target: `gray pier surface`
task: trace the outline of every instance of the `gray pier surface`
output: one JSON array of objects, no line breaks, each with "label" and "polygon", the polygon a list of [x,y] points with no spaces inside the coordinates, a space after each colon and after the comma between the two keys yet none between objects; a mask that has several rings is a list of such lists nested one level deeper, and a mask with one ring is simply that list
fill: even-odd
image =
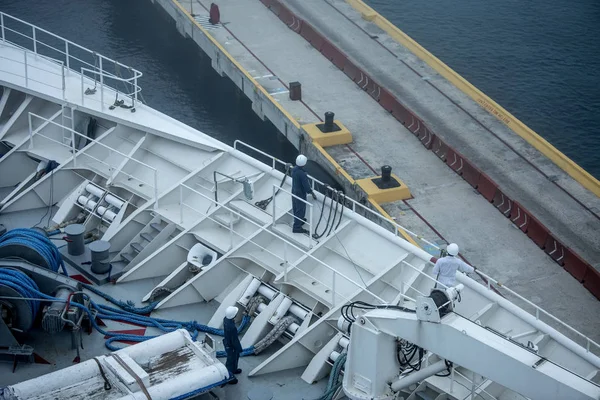
[{"label": "gray pier surface", "polygon": [[[411,190],[413,199],[383,205],[384,209],[400,224],[435,243],[457,242],[466,260],[596,341],[600,340],[600,302],[481,195],[434,154],[425,148],[413,134],[302,37],[284,23],[259,0],[214,0],[219,7],[222,24],[213,26],[208,21],[210,0],[194,1],[153,0],[173,17],[180,32],[195,41],[213,60],[213,66],[221,75],[230,77],[251,100],[258,115],[273,122],[295,146],[322,162],[299,127],[288,119],[293,118],[302,124],[318,122],[327,110],[332,112],[353,134],[353,144],[327,147],[327,152],[354,179],[376,176],[382,165],[389,164]],[[560,240],[596,268],[600,267],[600,200],[426,64],[376,26],[365,20],[343,0],[284,0],[286,6],[331,41],[423,120],[439,136],[492,178],[504,192],[527,208]],[[295,80],[302,83],[302,102],[289,100],[287,85]],[[181,8],[193,13],[197,22],[207,30],[212,39],[196,26]],[[215,41],[236,59],[233,64],[211,40]],[[534,312],[533,308],[518,300],[511,299],[528,311]],[[541,318],[561,331],[566,331],[546,318]],[[270,96],[255,88],[257,81]],[[253,77],[251,81],[241,68]]]}]

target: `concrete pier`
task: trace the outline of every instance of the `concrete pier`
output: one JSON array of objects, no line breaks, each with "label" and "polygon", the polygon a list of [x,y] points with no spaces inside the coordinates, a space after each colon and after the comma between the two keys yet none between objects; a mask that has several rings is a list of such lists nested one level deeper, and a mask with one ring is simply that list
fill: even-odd
[{"label": "concrete pier", "polygon": [[[267,118],[298,148],[336,174],[342,185],[359,196],[364,195],[355,180],[379,175],[381,165],[389,164],[410,189],[413,199],[378,205],[400,224],[435,243],[457,242],[466,260],[597,341],[600,337],[600,304],[591,292],[597,293],[594,271],[600,267],[600,199],[514,131],[432,68],[342,0],[288,0],[275,2],[254,0],[218,0],[221,24],[211,25],[208,18],[211,0],[153,0],[171,15],[182,35],[192,38],[213,60],[213,66],[220,75],[229,77],[252,102],[254,111],[262,118]],[[311,142],[302,125],[321,121],[326,111],[331,111],[352,133],[353,143],[323,148]],[[490,195],[467,176],[465,164],[473,167],[494,183],[495,192]],[[562,264],[575,253],[595,270],[573,271]],[[292,101],[289,96],[289,82],[302,83],[302,101]],[[384,103],[390,95],[411,112],[390,110]],[[341,52],[357,71],[350,71],[335,57]],[[323,51],[323,36],[336,50]],[[301,33],[304,22],[316,33]],[[280,4],[285,6],[285,16],[280,15]],[[516,301],[528,311],[533,309]],[[537,232],[538,224],[546,230]]]}]

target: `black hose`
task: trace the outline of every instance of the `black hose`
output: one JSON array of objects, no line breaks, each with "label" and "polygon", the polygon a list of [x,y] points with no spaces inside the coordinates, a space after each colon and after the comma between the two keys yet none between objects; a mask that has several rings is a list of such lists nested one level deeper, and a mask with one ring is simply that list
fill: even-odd
[{"label": "black hose", "polygon": [[269,198],[259,201],[255,203],[255,206],[265,211],[267,207],[273,199],[273,197],[277,195],[279,193],[283,186],[291,168],[291,164],[288,163],[284,172],[284,174],[280,183],[279,187],[275,193],[274,196],[270,196]]},{"label": "black hose", "polygon": [[[315,228],[315,232],[313,235],[313,239],[318,239],[324,236],[327,231],[328,228],[330,223],[333,210],[333,204],[334,200],[333,196],[336,196],[337,199],[337,191],[334,191],[332,194],[330,208],[328,217],[327,222],[325,226],[324,231],[320,234],[316,231],[319,229],[317,229],[319,224],[317,224],[317,228]],[[321,213],[323,213],[324,209],[322,206]]]},{"label": "black hose", "polygon": [[[336,199],[335,200],[335,207],[333,215],[334,215],[332,223],[329,229],[329,231],[327,235],[328,236],[330,235],[334,228],[335,222],[336,217],[339,204],[339,192],[336,191],[335,194]],[[332,200],[333,202],[333,198],[332,196]]]},{"label": "black hose", "polygon": [[325,195],[324,194],[323,199],[320,209],[321,207],[321,209],[318,221],[316,226],[314,235],[316,235],[316,231],[317,232],[319,227],[324,213],[325,203],[327,196]]}]

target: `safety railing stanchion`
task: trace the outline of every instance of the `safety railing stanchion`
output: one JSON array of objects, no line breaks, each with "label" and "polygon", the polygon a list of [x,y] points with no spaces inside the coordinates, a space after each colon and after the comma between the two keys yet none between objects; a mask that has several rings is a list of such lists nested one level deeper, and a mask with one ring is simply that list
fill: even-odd
[{"label": "safety railing stanchion", "polygon": [[75,137],[74,130],[71,130],[71,150],[73,154],[73,166],[75,167],[77,166],[76,161],[76,154]]},{"label": "safety railing stanchion", "polygon": [[[283,281],[286,282],[287,282],[288,263],[287,254],[287,242],[284,241],[283,254],[283,261],[284,273],[284,277]],[[588,342],[588,346],[589,348],[589,344]]]},{"label": "safety railing stanchion", "polygon": [[104,85],[103,80],[103,67],[102,63],[103,57],[99,55],[98,56],[99,62],[100,82],[100,94],[101,110],[104,110],[104,93],[103,89]]},{"label": "safety railing stanchion", "polygon": [[180,215],[180,223],[183,224],[183,187],[181,184],[179,187],[179,197]]},{"label": "safety railing stanchion", "polygon": [[333,275],[332,282],[332,307],[335,307],[336,303],[336,276],[337,274],[335,270],[332,270]]},{"label": "safety railing stanchion", "polygon": [[66,75],[65,66],[63,62],[61,66],[62,78],[62,86],[63,100],[66,100],[66,80],[65,73]]},{"label": "safety railing stanchion", "polygon": [[32,32],[33,50],[36,55],[37,55],[37,48],[36,31],[35,26],[32,26]]},{"label": "safety railing stanchion", "polygon": [[83,106],[84,104],[84,97],[85,99],[84,90],[84,68],[81,68],[81,74],[80,79],[81,77],[81,100]]},{"label": "safety railing stanchion", "polygon": [[67,41],[65,41],[65,55],[66,61],[67,75],[70,67],[69,45],[69,42]]},{"label": "safety railing stanchion", "polygon": [[313,205],[307,202],[306,203],[310,206],[309,211],[309,248],[312,248],[313,246]]},{"label": "safety railing stanchion", "polygon": [[231,211],[230,211],[229,215],[230,217],[228,226],[229,228],[229,232],[230,246],[229,250],[233,249],[234,245],[233,244],[233,233],[234,235],[233,226],[233,215]]},{"label": "safety railing stanchion", "polygon": [[275,197],[276,191],[276,185],[273,185],[272,190],[273,207],[272,218],[272,226],[275,227],[276,223],[276,209],[277,211],[276,204],[276,195]]},{"label": "safety railing stanchion", "polygon": [[25,86],[28,87],[28,67],[27,52],[28,51],[24,50],[24,59],[25,77]]},{"label": "safety railing stanchion", "polygon": [[0,19],[1,33],[1,37],[2,41],[5,41],[5,37],[4,20],[4,13],[0,13]]},{"label": "safety railing stanchion", "polygon": [[29,133],[29,148],[32,148],[33,146],[33,133],[32,118],[32,114],[28,112]]},{"label": "safety railing stanchion", "polygon": [[158,186],[158,170],[154,170],[154,195],[155,201],[154,208],[157,209],[158,209],[159,205]]}]

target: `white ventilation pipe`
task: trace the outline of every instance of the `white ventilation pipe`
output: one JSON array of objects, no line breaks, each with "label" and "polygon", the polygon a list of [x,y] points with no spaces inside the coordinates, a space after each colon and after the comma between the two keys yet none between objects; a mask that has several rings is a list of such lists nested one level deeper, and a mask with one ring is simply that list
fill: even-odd
[{"label": "white ventilation pipe", "polygon": [[258,289],[258,292],[269,300],[271,300],[275,297],[276,293],[275,291],[265,285],[261,285]]},{"label": "white ventilation pipe", "polygon": [[101,198],[104,194],[106,192],[92,184],[87,184],[85,188],[87,192],[88,192],[99,198]]},{"label": "white ventilation pipe", "polygon": [[295,304],[292,304],[289,309],[289,312],[293,314],[302,320],[303,320],[307,317],[308,313],[308,311],[307,311],[301,307]]},{"label": "white ventilation pipe", "polygon": [[345,337],[341,337],[338,343],[343,349],[347,349],[349,345],[350,341]]},{"label": "white ventilation pipe", "polygon": [[279,320],[285,316],[289,309],[292,304],[292,300],[288,297],[284,297],[283,301],[280,304],[271,318],[270,322],[274,324],[275,324],[280,321]]},{"label": "white ventilation pipe", "polygon": [[124,203],[122,200],[120,200],[111,194],[107,194],[104,199],[106,202],[115,207],[118,209],[121,209]]},{"label": "white ventilation pipe", "polygon": [[253,278],[253,279],[243,293],[241,297],[238,301],[241,305],[246,306],[247,306],[250,300],[254,295],[258,289],[260,287],[261,283],[257,278]]},{"label": "white ventilation pipe", "polygon": [[79,204],[80,204],[85,208],[91,211],[92,210],[96,207],[97,203],[97,202],[94,201],[85,196],[79,196],[78,199]]}]

